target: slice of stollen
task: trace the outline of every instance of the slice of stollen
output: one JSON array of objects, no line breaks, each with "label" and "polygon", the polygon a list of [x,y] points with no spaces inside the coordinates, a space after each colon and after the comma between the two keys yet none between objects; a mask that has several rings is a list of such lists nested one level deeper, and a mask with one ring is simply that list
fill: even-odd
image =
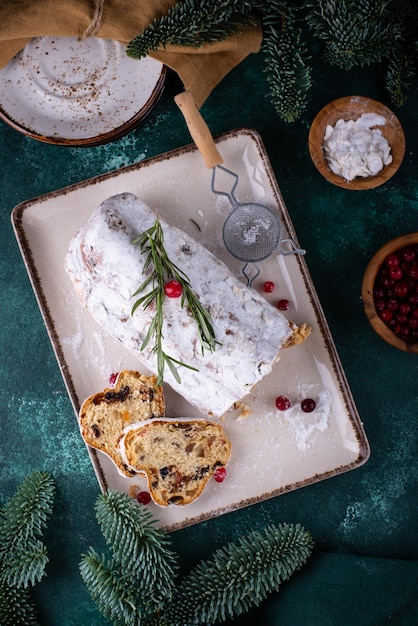
[{"label": "slice of stollen", "polygon": [[231,445],[221,424],[197,418],[165,419],[152,420],[127,427],[119,443],[122,457],[128,466],[135,472],[144,472],[147,477],[150,494],[154,502],[161,506],[189,504],[199,496],[217,468],[226,466],[231,456]]},{"label": "slice of stollen", "polygon": [[114,387],[105,389],[88,397],[83,403],[79,412],[79,424],[82,437],[87,444],[105,453],[113,460],[121,474],[129,477],[137,473],[125,465],[118,446],[118,441],[124,429],[129,425],[150,419],[164,417],[165,405],[162,386],[156,386],[156,377],[143,375],[136,371],[124,370],[118,374]]}]

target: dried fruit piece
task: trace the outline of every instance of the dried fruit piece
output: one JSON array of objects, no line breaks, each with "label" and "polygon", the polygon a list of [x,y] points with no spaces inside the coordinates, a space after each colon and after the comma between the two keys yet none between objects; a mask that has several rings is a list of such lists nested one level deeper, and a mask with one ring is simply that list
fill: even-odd
[{"label": "dried fruit piece", "polygon": [[113,386],[116,382],[118,375],[118,373],[112,373],[109,378],[109,384]]}]

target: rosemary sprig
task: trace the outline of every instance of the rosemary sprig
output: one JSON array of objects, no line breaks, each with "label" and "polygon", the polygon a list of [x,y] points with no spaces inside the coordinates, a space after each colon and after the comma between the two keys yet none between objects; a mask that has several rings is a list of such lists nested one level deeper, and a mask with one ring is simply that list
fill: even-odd
[{"label": "rosemary sprig", "polygon": [[163,312],[163,304],[165,295],[164,286],[168,279],[177,280],[182,286],[181,307],[187,306],[197,325],[203,354],[205,348],[213,351],[217,344],[210,314],[203,306],[193,291],[189,280],[186,274],[170,260],[164,246],[164,233],[158,218],[153,225],[132,241],[132,244],[139,245],[141,253],[146,254],[143,270],[144,275],[149,270],[149,274],[132,296],[142,293],[151,285],[151,290],[136,300],[132,308],[132,316],[140,305],[145,309],[154,302],[156,311],[141,347],[143,351],[154,336],[155,342],[153,350],[157,355],[157,384],[162,384],[165,366],[167,365],[178,383],[182,382],[176,366],[181,366],[196,371],[197,369],[180,361],[169,355],[164,351],[162,346],[164,317]]}]

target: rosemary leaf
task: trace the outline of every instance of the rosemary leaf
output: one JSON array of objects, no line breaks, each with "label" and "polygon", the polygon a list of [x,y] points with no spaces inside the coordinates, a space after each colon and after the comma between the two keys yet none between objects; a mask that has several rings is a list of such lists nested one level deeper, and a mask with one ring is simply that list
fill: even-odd
[{"label": "rosemary leaf", "polygon": [[140,349],[141,349],[142,352],[149,343],[156,329],[157,319],[158,318],[154,317],[150,325],[146,336],[144,339]]},{"label": "rosemary leaf", "polygon": [[164,359],[168,366],[173,376],[180,385],[181,381],[181,380],[177,369],[174,364],[177,361],[174,361],[167,355],[164,354]]},{"label": "rosemary leaf", "polygon": [[143,269],[143,273],[149,272],[149,274],[134,293],[134,297],[142,293],[151,285],[151,291],[138,298],[133,305],[131,312],[132,316],[141,305],[145,310],[151,303],[155,303],[155,313],[141,347],[143,351],[154,336],[155,342],[153,349],[157,356],[157,384],[161,384],[163,380],[165,365],[167,365],[177,382],[182,383],[176,365],[197,371],[197,369],[178,360],[166,354],[163,350],[162,344],[163,334],[163,303],[165,295],[164,288],[166,281],[174,279],[182,285],[181,308],[187,307],[196,323],[200,339],[203,355],[205,347],[213,352],[217,343],[215,333],[209,312],[205,309],[192,289],[190,282],[185,272],[169,259],[164,246],[164,235],[162,227],[158,219],[151,227],[133,240],[132,244],[139,245],[141,253],[146,255]]}]

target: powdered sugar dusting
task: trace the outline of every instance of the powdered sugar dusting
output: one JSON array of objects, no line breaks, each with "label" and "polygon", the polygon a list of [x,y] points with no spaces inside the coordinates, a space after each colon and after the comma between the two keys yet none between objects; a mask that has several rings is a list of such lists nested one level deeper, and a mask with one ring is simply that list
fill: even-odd
[{"label": "powdered sugar dusting", "polygon": [[315,410],[310,413],[305,413],[301,410],[300,403],[295,404],[285,411],[283,411],[283,416],[290,430],[298,450],[304,451],[313,445],[317,436],[325,431],[328,426],[331,412],[331,404],[332,394],[329,389],[323,389],[317,393],[315,398],[316,406]]}]

